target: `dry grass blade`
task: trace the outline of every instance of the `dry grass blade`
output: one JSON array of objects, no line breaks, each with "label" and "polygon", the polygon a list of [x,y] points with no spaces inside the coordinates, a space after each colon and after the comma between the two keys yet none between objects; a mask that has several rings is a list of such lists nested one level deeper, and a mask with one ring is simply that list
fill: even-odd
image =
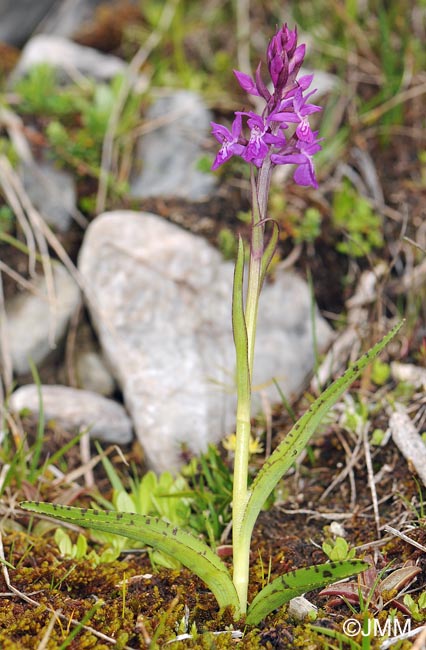
[{"label": "dry grass blade", "polygon": [[426,273],[426,260],[423,260],[421,263],[414,267],[408,272],[404,273],[403,277],[395,281],[392,286],[392,289],[396,292],[401,294],[411,290],[412,291],[418,290],[420,288],[424,285]]},{"label": "dry grass blade", "polygon": [[397,106],[422,95],[426,93],[426,83],[422,83],[418,85],[403,91],[402,91],[379,106],[371,110],[359,117],[361,124],[367,125],[376,122],[386,113]]},{"label": "dry grass blade", "polygon": [[414,631],[416,632],[420,631],[420,633],[413,645],[411,650],[425,650],[426,648],[426,627],[418,628],[418,629]]},{"label": "dry grass blade", "polygon": [[368,421],[363,428],[362,434],[364,450],[367,472],[368,482],[372,498],[372,502],[377,534],[380,539],[380,517],[377,493],[375,485],[375,481],[372,461],[368,435],[369,427]]},{"label": "dry grass blade", "polygon": [[[0,355],[2,371],[2,377],[3,383],[0,382],[0,389],[2,394],[0,396],[1,400],[0,403],[1,409],[3,412],[4,397],[3,392],[3,384],[7,393],[12,389],[13,375],[12,362],[10,348],[8,344],[7,329],[7,316],[5,308],[3,286],[2,276],[0,271]],[[4,417],[1,412],[1,417]]]},{"label": "dry grass blade", "polygon": [[384,525],[383,530],[390,533],[394,536],[399,538],[411,545],[420,550],[424,553],[426,553],[426,546],[422,545],[396,529],[389,525]]},{"label": "dry grass blade", "polygon": [[89,430],[86,430],[83,434],[80,440],[80,450],[81,462],[84,469],[84,476],[85,484],[87,488],[93,488],[95,485],[95,480],[93,472],[93,468],[90,464],[91,457],[90,454],[90,439]]},{"label": "dry grass blade", "polygon": [[48,646],[48,643],[52,633],[53,629],[61,611],[60,609],[53,611],[45,632],[41,641],[37,647],[37,650],[46,650]]},{"label": "dry grass blade", "polygon": [[[345,443],[343,437],[339,437],[345,449],[347,461],[345,466],[321,495],[319,501],[323,501],[335,488],[338,485],[349,475],[350,476],[359,458],[359,454],[362,446],[362,437],[359,436],[353,451],[351,452],[349,448]],[[355,505],[356,494],[355,491],[355,487],[353,484],[352,494],[353,494],[351,506],[351,512]]]},{"label": "dry grass blade", "polygon": [[409,464],[417,473],[423,484],[426,486],[426,448],[418,431],[408,415],[405,408],[401,405],[397,405],[397,410],[391,415],[389,424],[392,434],[393,441]]},{"label": "dry grass blade", "polygon": [[6,264],[0,260],[0,273],[3,273],[11,278],[17,285],[21,285],[25,290],[32,293],[36,295],[42,299],[45,299],[45,297],[40,291],[38,287],[32,282],[26,279],[19,274],[11,268]]},{"label": "dry grass blade", "polygon": [[352,361],[358,356],[361,344],[362,333],[368,320],[367,307],[376,301],[379,293],[379,282],[386,276],[387,268],[385,264],[379,263],[374,269],[363,272],[360,277],[354,295],[346,302],[348,326],[333,343],[311,384],[312,389],[318,393],[331,377],[340,372],[347,364],[348,358]]},{"label": "dry grass blade", "polygon": [[[24,124],[21,118],[15,113],[3,107],[0,107],[0,122],[6,129],[15,150],[18,155],[21,162],[25,163],[28,167],[32,167],[35,174],[39,174],[38,166],[33,157],[32,152],[27,139],[24,134],[25,130]],[[75,206],[72,212],[72,216],[76,223],[83,229],[87,227],[89,222],[83,214]],[[45,190],[49,192],[49,185],[47,185]]]},{"label": "dry grass blade", "polygon": [[237,51],[238,69],[247,74],[251,75],[250,48],[250,0],[237,0],[236,7],[237,33]]},{"label": "dry grass blade", "polygon": [[52,486],[56,486],[62,483],[68,483],[66,484],[74,483],[82,476],[86,476],[91,473],[94,467],[101,461],[104,456],[108,456],[113,451],[119,451],[125,463],[126,462],[121,451],[115,446],[110,446],[100,454],[92,457],[81,463],[78,467],[57,479],[52,482]]},{"label": "dry grass blade", "polygon": [[11,181],[11,176],[16,175],[8,160],[3,154],[0,158],[0,184],[3,190],[6,199],[15,215],[25,237],[28,250],[29,272],[31,276],[35,276],[36,250],[36,245],[35,238],[18,196]]},{"label": "dry grass blade", "polygon": [[6,157],[0,157],[0,180],[7,199],[21,226],[27,230],[26,234],[29,250],[29,260],[30,272],[33,265],[35,272],[36,244],[40,252],[42,265],[46,283],[46,289],[52,318],[49,321],[49,341],[53,348],[55,340],[57,302],[51,261],[46,240],[43,233],[42,223],[44,223],[42,218],[35,209],[29,199],[19,178]]},{"label": "dry grass blade", "polygon": [[162,11],[157,28],[152,32],[146,42],[140,48],[128,66],[127,71],[109,119],[102,150],[101,166],[96,205],[96,210],[98,214],[104,211],[107,194],[108,182],[109,174],[113,157],[113,153],[114,141],[118,126],[120,117],[129,94],[137,78],[138,73],[141,67],[152,51],[160,42],[163,36],[169,29],[180,0],[169,0]]},{"label": "dry grass blade", "polygon": [[31,164],[33,158],[30,147],[27,140],[24,135],[24,130],[22,121],[18,115],[4,107],[0,107],[0,121],[7,131],[16,152],[21,160]]}]

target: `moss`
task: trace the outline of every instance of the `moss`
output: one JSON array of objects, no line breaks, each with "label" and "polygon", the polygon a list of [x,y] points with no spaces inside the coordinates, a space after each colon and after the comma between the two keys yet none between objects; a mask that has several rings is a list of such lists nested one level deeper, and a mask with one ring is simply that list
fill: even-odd
[{"label": "moss", "polygon": [[[216,601],[205,585],[188,571],[153,570],[147,554],[127,554],[114,562],[94,567],[87,559],[78,561],[61,558],[52,537],[53,531],[40,528],[38,522],[33,530],[39,534],[30,535],[23,532],[5,531],[3,537],[6,559],[16,567],[8,572],[13,585],[39,603],[37,608],[14,596],[0,598],[0,649],[5,650],[33,650],[41,641],[52,618],[52,611],[61,610],[63,616],[54,623],[46,650],[58,649],[73,628],[71,621],[80,622],[98,600],[103,603],[87,624],[119,642],[116,647],[146,648],[148,639],[154,640],[153,647],[162,647],[184,630],[182,624],[188,611],[188,630],[196,626],[196,638],[175,642],[171,648],[223,648],[236,647],[248,650],[306,648],[313,650],[324,650],[330,646],[330,639],[289,618],[285,607],[267,617],[257,628],[245,629],[242,621],[235,623],[229,610],[219,611]],[[284,514],[278,506],[261,513],[253,534],[249,599],[271,578],[296,568],[325,561],[324,553],[310,541],[321,545],[324,538],[324,520],[316,517],[309,519],[297,509],[312,509],[322,491],[330,482],[341,453],[344,460],[344,449],[330,447],[330,436],[315,442],[319,467],[315,467],[303,477],[303,491],[295,503],[296,513],[289,515],[290,501]],[[398,562],[407,559],[415,560],[425,571],[417,580],[417,586],[425,585],[426,567],[421,552],[399,539],[395,538],[381,549],[384,564],[394,559]],[[320,608],[318,624],[341,632],[343,620],[351,616],[346,607],[332,607],[312,592],[308,598]],[[406,480],[406,468],[403,460],[396,462],[393,449],[378,449],[377,456],[382,464],[393,463],[392,481],[395,477],[407,500],[418,493],[415,484]],[[375,538],[369,517],[353,516],[344,522],[348,542],[353,546]],[[81,630],[69,646],[71,650],[110,649],[112,644],[104,642],[87,630]],[[369,507],[371,497],[365,477],[360,470],[357,476],[357,507],[361,512]],[[402,499],[389,499],[381,501],[381,515],[385,521],[402,513],[406,507]],[[339,513],[347,508],[345,490],[339,489],[332,493],[322,507]],[[231,629],[243,630],[245,636],[237,643],[231,640],[230,633],[216,635],[212,633]],[[426,541],[426,528],[419,527],[410,532],[411,537],[424,545]],[[390,484],[377,484],[378,499],[389,494]],[[0,593],[8,591],[0,574]]]}]

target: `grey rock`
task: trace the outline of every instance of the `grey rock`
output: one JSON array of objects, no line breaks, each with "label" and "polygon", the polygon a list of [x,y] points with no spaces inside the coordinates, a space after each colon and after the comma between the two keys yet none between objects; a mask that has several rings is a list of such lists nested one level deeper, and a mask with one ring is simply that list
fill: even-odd
[{"label": "grey rock", "polygon": [[35,278],[34,284],[38,293],[23,292],[15,296],[6,303],[7,323],[6,321],[7,342],[15,373],[22,374],[30,371],[29,358],[36,364],[43,361],[55,345],[59,343],[65,333],[68,322],[80,301],[80,290],[66,269],[60,263],[52,263],[56,299],[53,304],[49,303],[45,277],[40,275]]},{"label": "grey rock", "polygon": [[65,232],[70,228],[76,208],[76,189],[73,176],[46,163],[37,164],[31,163],[26,163],[21,166],[21,175],[24,187],[32,203],[38,210],[47,223],[59,232]]},{"label": "grey rock", "polygon": [[91,391],[106,396],[112,395],[116,386],[115,382],[101,355],[94,350],[87,349],[80,352],[77,357],[76,364],[76,369],[78,384],[82,389]]},{"label": "grey rock", "polygon": [[76,71],[84,75],[101,80],[107,80],[125,71],[126,63],[121,59],[115,56],[102,53],[92,48],[79,45],[63,37],[45,34],[39,34],[30,39],[22,51],[21,56],[11,78],[12,82],[27,73],[29,69],[35,65],[45,63],[52,65],[62,74],[68,74],[72,79]]},{"label": "grey rock", "polygon": [[299,596],[294,598],[289,601],[288,610],[288,615],[298,620],[302,620],[306,619],[309,615],[316,614],[318,609],[314,604],[309,601],[303,596]]},{"label": "grey rock", "polygon": [[[96,19],[95,15],[96,9],[99,5],[114,4],[118,0],[57,0],[54,5],[43,20],[37,27],[37,31],[43,33],[49,33],[61,36],[71,37],[87,24]],[[131,0],[135,2],[138,0]]]},{"label": "grey rock", "polygon": [[[178,468],[182,442],[197,453],[233,430],[235,417],[234,354],[231,324],[231,295],[233,265],[222,260],[220,253],[205,241],[152,214],[121,211],[102,214],[87,229],[79,259],[79,268],[90,289],[88,305],[105,356],[123,392],[125,403],[149,462],[158,471]],[[312,369],[314,356],[311,326],[311,298],[307,285],[294,274],[278,273],[275,281],[265,287],[261,300],[255,363],[254,385],[262,388],[274,403],[280,400],[271,379],[275,376],[288,399],[299,393]],[[319,349],[323,349],[331,340],[331,330],[318,313],[316,319],[316,336]]]},{"label": "grey rock", "polygon": [[316,91],[312,98],[313,103],[317,103],[320,98],[337,88],[341,82],[340,81],[338,76],[332,74],[319,69],[313,70],[302,67],[300,72],[300,76],[305,75],[314,74],[314,77],[311,88],[316,90]]},{"label": "grey rock", "polygon": [[[78,432],[88,428],[91,438],[95,438],[107,443],[128,444],[132,439],[133,435],[131,422],[124,408],[116,402],[92,392],[59,385],[42,385],[41,390],[45,421],[54,420],[66,429]],[[23,409],[28,409],[35,414],[39,415],[39,400],[37,386],[32,383],[19,388],[11,395],[9,405],[12,410],[19,412]]]},{"label": "grey rock", "polygon": [[177,197],[195,201],[209,197],[215,186],[214,176],[202,172],[197,169],[198,160],[203,155],[202,144],[210,130],[211,114],[197,94],[189,91],[178,91],[170,95],[161,97],[151,106],[146,116],[147,123],[152,122],[153,130],[141,138],[138,145],[139,165],[142,169],[141,173],[133,177],[130,190],[132,196],[137,198],[158,197]]},{"label": "grey rock", "polygon": [[19,3],[14,0],[0,0],[0,41],[16,46],[21,46],[31,34],[40,22],[54,5],[58,4],[58,0],[19,0]]}]

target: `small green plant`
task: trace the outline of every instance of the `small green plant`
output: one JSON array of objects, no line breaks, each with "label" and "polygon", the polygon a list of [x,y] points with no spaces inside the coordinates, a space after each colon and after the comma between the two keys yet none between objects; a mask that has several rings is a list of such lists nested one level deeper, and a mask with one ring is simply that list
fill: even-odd
[{"label": "small green plant", "polygon": [[221,540],[221,535],[232,519],[232,511],[231,507],[233,484],[232,473],[221,457],[217,447],[209,444],[208,450],[198,458],[193,458],[187,466],[180,471],[188,482],[191,513],[189,517],[190,528],[197,534],[207,538],[212,547]]},{"label": "small green plant", "polygon": [[33,66],[15,85],[14,89],[18,95],[20,100],[19,105],[19,112],[45,116],[55,116],[68,117],[76,113],[80,110],[82,104],[85,100],[86,93],[80,87],[74,86],[63,86],[60,90],[56,71],[54,67],[44,63]]},{"label": "small green plant", "polygon": [[372,365],[371,376],[371,380],[378,386],[383,386],[388,380],[390,376],[391,372],[390,365],[387,363],[383,362],[379,359],[376,359]]},{"label": "small green plant", "polygon": [[[86,431],[82,431],[54,453],[45,461],[41,463],[41,458],[45,434],[45,421],[40,378],[36,367],[30,359],[31,374],[38,391],[39,415],[34,442],[29,446],[26,434],[21,436],[11,432],[6,417],[3,423],[4,432],[0,452],[0,462],[3,466],[2,479],[0,486],[0,497],[4,494],[7,488],[14,487],[21,488],[24,482],[34,486],[40,479],[40,477],[49,475],[49,468],[61,461],[69,450],[78,443]],[[7,409],[7,400],[5,405]]]},{"label": "small green plant", "polygon": [[54,538],[57,545],[62,556],[73,559],[83,559],[87,554],[87,541],[85,536],[79,533],[76,543],[73,543],[67,532],[60,528],[58,528],[55,532]]},{"label": "small green plant", "polygon": [[335,540],[327,540],[322,543],[322,548],[324,552],[331,561],[342,561],[352,559],[354,559],[356,552],[354,548],[350,549],[348,544],[346,540],[342,537],[338,536]]},{"label": "small green plant", "polygon": [[419,152],[418,156],[420,164],[421,182],[422,186],[425,187],[426,185],[426,150],[423,150]]},{"label": "small green plant", "polygon": [[[311,245],[321,233],[322,214],[316,207],[309,207],[303,212],[288,212],[285,197],[281,188],[275,187],[271,189],[270,200],[270,216],[279,223],[285,234],[291,237],[295,244],[306,243]],[[282,219],[282,214],[286,214],[284,222]]]},{"label": "small green plant", "polygon": [[102,563],[107,563],[116,560],[119,556],[121,549],[112,543],[105,549],[99,554],[94,550],[89,551],[87,540],[80,532],[74,544],[67,532],[60,528],[55,531],[54,539],[62,556],[67,558],[76,560],[87,559],[95,566]]},{"label": "small green plant", "polygon": [[234,234],[229,228],[223,228],[219,231],[218,238],[218,245],[221,252],[224,258],[228,260],[235,259],[236,249],[236,242]]},{"label": "small green plant", "polygon": [[8,233],[12,232],[14,226],[15,220],[14,215],[11,209],[6,205],[2,205],[0,208],[0,233]]},{"label": "small green plant", "polygon": [[382,225],[380,216],[374,212],[369,201],[358,193],[348,181],[344,180],[341,188],[334,193],[332,208],[332,219],[334,226],[344,233],[345,239],[336,245],[336,249],[340,252],[351,257],[362,257],[369,254],[373,249],[383,247]]},{"label": "small green plant", "polygon": [[412,618],[416,621],[422,622],[426,620],[426,591],[422,591],[416,602],[410,594],[406,594],[403,599],[403,603],[408,609]]},{"label": "small green plant", "polygon": [[[168,523],[183,529],[190,529],[190,517],[191,513],[190,504],[190,492],[185,478],[179,474],[175,479],[169,472],[164,472],[158,476],[152,471],[147,472],[141,479],[134,478],[130,480],[130,493],[126,490],[113,465],[107,457],[101,456],[104,467],[113,488],[112,502],[99,495],[94,496],[97,504],[112,512],[135,513],[146,516],[151,516],[159,518]],[[131,543],[123,537],[110,532],[97,532],[94,528],[91,532],[91,537],[102,543],[107,544],[118,554],[128,547],[140,547],[141,543],[135,540]],[[181,563],[173,557],[163,552],[150,550],[150,558],[153,565],[159,565],[168,568],[180,568]]]},{"label": "small green plant", "polygon": [[[26,76],[17,82],[16,87],[20,100],[15,110],[24,115],[28,113],[42,117],[46,136],[53,155],[59,164],[64,164],[75,169],[78,174],[98,178],[100,173],[102,149],[112,110],[118,99],[124,79],[122,75],[118,75],[108,83],[95,82],[87,80],[84,85],[61,84],[54,67],[44,64],[33,67]],[[119,168],[124,148],[128,153],[129,135],[139,123],[140,115],[140,94],[132,91],[128,97],[121,113],[115,134],[115,159]],[[118,172],[108,178],[109,187],[119,196],[128,190],[127,180],[117,181]]]},{"label": "small green plant", "polygon": [[[307,101],[310,94],[304,94],[312,82],[312,76],[301,77],[297,84],[296,77],[304,58],[305,46],[297,46],[297,32],[284,25],[271,40],[267,50],[268,68],[273,86],[272,94],[262,80],[259,69],[254,80],[242,71],[235,73],[240,86],[249,94],[262,97],[266,104],[262,114],[237,111],[231,129],[213,122],[213,134],[222,145],[213,164],[213,170],[235,155],[250,163],[252,195],[251,235],[247,284],[244,284],[245,250],[243,239],[239,237],[233,289],[232,318],[236,358],[237,412],[233,479],[232,520],[233,573],[231,577],[227,566],[206,543],[178,526],[149,515],[83,509],[46,503],[24,502],[22,508],[99,531],[122,535],[175,558],[201,578],[214,594],[220,607],[231,607],[236,621],[244,617],[247,624],[256,625],[270,613],[294,597],[366,569],[367,562],[354,559],[301,568],[278,577],[262,588],[249,604],[248,598],[250,547],[253,529],[258,516],[272,491],[305,448],[323,418],[350,385],[398,332],[399,324],[322,393],[305,414],[296,422],[287,436],[269,457],[250,485],[248,465],[251,434],[251,407],[253,367],[257,317],[261,288],[278,242],[278,225],[271,222],[272,233],[269,240],[265,242],[269,191],[273,168],[281,164],[295,164],[294,181],[300,185],[317,186],[312,156],[321,148],[316,132],[310,130],[308,115],[321,109]],[[246,124],[247,138],[243,131],[243,117]],[[291,136],[288,130],[293,123],[294,130]]]},{"label": "small green plant", "polygon": [[317,208],[311,207],[305,211],[301,217],[294,217],[289,219],[289,228],[292,236],[296,244],[305,243],[313,243],[319,236],[321,232],[321,227],[322,217],[320,212]]}]

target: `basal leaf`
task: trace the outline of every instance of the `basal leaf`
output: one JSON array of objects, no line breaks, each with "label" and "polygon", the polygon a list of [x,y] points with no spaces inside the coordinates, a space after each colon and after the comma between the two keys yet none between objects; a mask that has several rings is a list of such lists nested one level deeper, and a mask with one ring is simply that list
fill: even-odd
[{"label": "basal leaf", "polygon": [[403,321],[398,324],[380,341],[366,353],[354,364],[350,366],[342,376],[335,381],[319,396],[308,410],[294,425],[286,437],[266,461],[256,477],[251,487],[251,493],[246,506],[243,525],[245,535],[251,537],[252,530],[260,511],[273,489],[301,453],[323,418],[345,391],[361,373],[364,369],[383,349],[397,333],[403,324]]},{"label": "basal leaf", "polygon": [[329,563],[298,569],[283,575],[274,580],[260,591],[249,606],[246,621],[250,625],[256,625],[270,613],[293,598],[305,593],[329,584],[334,581],[343,579],[365,570],[369,567],[368,563],[358,560],[349,560]]},{"label": "basal leaf", "polygon": [[83,527],[114,534],[136,540],[161,551],[175,558],[203,580],[216,597],[220,607],[233,606],[238,612],[238,597],[226,566],[208,546],[191,534],[157,518],[130,513],[120,513],[37,502],[25,502],[20,504],[23,509],[47,515],[60,520],[76,524]]}]

